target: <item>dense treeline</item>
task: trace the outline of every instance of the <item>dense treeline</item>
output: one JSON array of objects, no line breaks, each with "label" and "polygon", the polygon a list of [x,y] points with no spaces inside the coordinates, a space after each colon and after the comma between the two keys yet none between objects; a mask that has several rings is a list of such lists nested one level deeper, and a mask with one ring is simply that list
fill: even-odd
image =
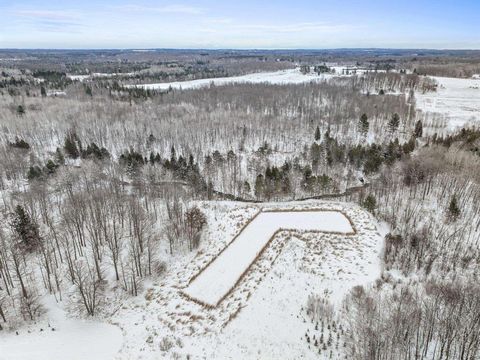
[{"label": "dense treeline", "polygon": [[466,62],[448,62],[450,63],[440,64],[430,63],[422,64],[413,64],[415,73],[420,75],[437,76],[446,77],[467,78],[471,78],[472,76],[480,74],[480,65],[475,62],[470,63]]},{"label": "dense treeline", "polygon": [[435,81],[427,77],[421,77],[417,74],[405,74],[397,72],[384,72],[374,73],[370,72],[360,77],[354,77],[353,80],[354,86],[361,88],[365,92],[378,93],[383,94],[387,92],[393,93],[397,92],[408,93],[415,90],[421,92],[436,91],[436,85]]},{"label": "dense treeline", "polygon": [[[415,115],[414,98],[392,95],[370,95],[361,93],[354,78],[339,82],[282,86],[242,84],[187,91],[174,91],[155,95],[143,94],[146,100],[138,102],[113,101],[98,88],[90,89],[92,96],[86,94],[84,85],[77,87],[79,99],[26,98],[14,108],[9,101],[21,102],[19,98],[2,97],[2,102],[12,110],[3,112],[0,117],[9,130],[1,135],[3,143],[12,143],[14,135],[21,135],[30,147],[29,157],[3,148],[1,160],[10,179],[23,179],[30,166],[42,168],[51,160],[56,164],[56,147],[62,147],[66,135],[74,132],[88,148],[76,150],[80,153],[72,158],[104,158],[108,155],[116,161],[126,149],[132,148],[146,158],[152,151],[163,159],[168,159],[172,145],[186,160],[191,155],[195,158],[200,172],[207,183],[211,182],[215,189],[238,196],[243,194],[253,196],[256,177],[273,166],[280,167],[287,160],[291,168],[304,175],[307,164],[315,176],[325,175],[330,178],[328,186],[322,185],[328,178],[319,179],[318,186],[305,186],[310,194],[344,187],[355,178],[354,173],[345,181],[338,179],[334,164],[345,162],[345,146],[352,147],[365,140],[378,144],[398,138],[401,145],[409,141],[414,125]],[[322,167],[318,149],[311,149],[312,157],[305,148],[311,146],[312,136],[317,126],[322,134],[335,134],[335,142],[330,142],[325,151],[328,168]],[[227,158],[226,162],[214,161],[212,166],[207,162],[213,147]],[[257,151],[267,142],[274,153],[266,154]],[[364,113],[367,120],[362,126],[353,126]],[[32,173],[33,177],[41,174],[36,168]],[[397,120],[393,127],[391,121],[394,113]],[[377,160],[366,166],[376,168]],[[244,194],[247,187],[245,182],[249,183],[251,191]],[[371,151],[365,156],[370,157],[376,151]],[[234,159],[226,156],[233,151]]]},{"label": "dense treeline", "polygon": [[347,316],[351,316],[349,335],[346,352],[354,359],[447,359],[470,360],[476,359],[480,353],[480,338],[478,330],[480,318],[480,303],[478,299],[479,288],[478,284],[459,279],[455,281],[431,280],[424,283],[384,284],[385,290],[366,292],[361,288],[354,289],[347,301]]},{"label": "dense treeline", "polygon": [[407,358],[436,359],[476,359],[480,353],[480,341],[477,331],[471,330],[478,328],[480,319],[480,305],[477,281],[479,274],[480,250],[480,157],[469,148],[478,142],[477,131],[464,129],[455,135],[433,141],[429,146],[417,150],[413,157],[405,159],[382,171],[377,181],[373,181],[368,192],[375,202],[371,210],[391,225],[392,231],[386,236],[384,254],[385,269],[381,278],[371,289],[357,288],[352,291],[341,313],[349,328],[349,334],[346,338],[347,353],[354,359],[403,359]]}]

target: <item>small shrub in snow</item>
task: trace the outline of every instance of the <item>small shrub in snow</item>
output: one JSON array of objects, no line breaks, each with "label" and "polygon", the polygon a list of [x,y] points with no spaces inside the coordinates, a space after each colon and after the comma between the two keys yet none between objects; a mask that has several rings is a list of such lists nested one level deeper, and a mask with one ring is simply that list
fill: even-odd
[{"label": "small shrub in snow", "polygon": [[173,346],[174,345],[172,341],[167,337],[163,337],[165,338],[162,338],[159,344],[159,347],[161,351],[166,352],[170,350]]},{"label": "small shrub in snow", "polygon": [[365,199],[362,204],[365,209],[366,209],[373,214],[375,213],[375,210],[377,206],[376,201],[376,199],[374,195],[370,194]]}]

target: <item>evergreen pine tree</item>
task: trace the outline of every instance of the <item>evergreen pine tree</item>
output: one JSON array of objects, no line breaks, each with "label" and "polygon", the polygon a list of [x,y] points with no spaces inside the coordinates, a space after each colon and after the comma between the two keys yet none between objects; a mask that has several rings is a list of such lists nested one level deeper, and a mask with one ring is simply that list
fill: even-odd
[{"label": "evergreen pine tree", "polygon": [[18,245],[26,251],[30,252],[35,250],[39,247],[41,243],[41,239],[39,233],[38,225],[33,221],[28,213],[24,209],[21,205],[17,205],[13,214],[13,219],[10,225],[13,231],[16,236],[18,241]]},{"label": "evergreen pine tree", "polygon": [[30,167],[27,173],[27,179],[31,181],[32,180],[38,179],[42,177],[42,171],[40,167],[38,166],[30,166]]},{"label": "evergreen pine tree", "polygon": [[21,116],[25,114],[25,109],[23,105],[18,105],[17,108],[17,114]]},{"label": "evergreen pine tree", "polygon": [[149,159],[151,165],[153,165],[155,162],[155,155],[153,151],[151,151]]},{"label": "evergreen pine tree", "polygon": [[264,178],[262,174],[259,174],[256,179],[255,184],[255,190],[254,188],[255,195],[257,198],[261,198],[263,196],[265,188],[265,183]]},{"label": "evergreen pine tree", "polygon": [[56,150],[55,157],[55,161],[60,165],[64,165],[65,161],[64,156],[60,148],[57,147]]},{"label": "evergreen pine tree", "polygon": [[243,185],[243,191],[244,195],[250,195],[251,189],[250,185],[248,181],[245,181]]},{"label": "evergreen pine tree", "polygon": [[77,137],[75,133],[69,133],[65,138],[64,147],[65,153],[70,157],[75,159],[79,157],[80,153],[78,148],[77,145]]},{"label": "evergreen pine tree", "polygon": [[315,141],[319,141],[321,137],[321,135],[319,127],[317,125],[315,133]]},{"label": "evergreen pine tree", "polygon": [[394,114],[393,114],[388,124],[389,131],[392,133],[394,133],[398,128],[400,124],[400,118],[398,114],[396,113]]},{"label": "evergreen pine tree", "polygon": [[58,165],[54,163],[50,158],[46,163],[45,168],[48,174],[54,174],[58,166]]},{"label": "evergreen pine tree", "polygon": [[213,197],[214,191],[214,187],[212,181],[210,181],[212,180],[208,181],[207,186],[207,196],[208,200],[211,200]]},{"label": "evergreen pine tree", "polygon": [[367,115],[364,112],[360,118],[360,124],[359,122],[360,127],[360,131],[362,135],[362,136],[366,136],[366,135],[368,132],[369,128],[369,124]]},{"label": "evergreen pine tree", "polygon": [[461,212],[459,207],[456,195],[454,194],[451,199],[450,202],[448,209],[448,217],[452,220],[454,221],[457,220],[460,215]]},{"label": "evergreen pine tree", "polygon": [[373,213],[375,212],[376,204],[376,198],[371,194],[369,194],[365,199],[362,204],[364,208],[368,210],[369,212]]},{"label": "evergreen pine tree", "polygon": [[176,161],[176,153],[174,145],[172,145],[171,148],[171,156],[170,160],[173,165]]},{"label": "evergreen pine tree", "polygon": [[418,120],[415,125],[414,136],[416,138],[421,138],[423,135],[423,126],[421,121],[419,120]]}]

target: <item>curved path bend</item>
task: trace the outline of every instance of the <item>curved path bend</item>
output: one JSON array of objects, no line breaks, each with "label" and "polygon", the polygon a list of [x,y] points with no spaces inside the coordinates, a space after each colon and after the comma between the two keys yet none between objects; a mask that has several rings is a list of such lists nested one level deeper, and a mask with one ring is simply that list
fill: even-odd
[{"label": "curved path bend", "polygon": [[355,234],[355,230],[350,220],[341,212],[330,210],[309,210],[293,211],[266,211],[257,213],[254,217],[212,261],[191,280],[189,284],[183,291],[190,298],[204,305],[213,307],[217,306],[236,285],[245,273],[256,260],[276,233],[281,230],[291,230],[314,231],[329,233],[339,233],[349,235]]}]

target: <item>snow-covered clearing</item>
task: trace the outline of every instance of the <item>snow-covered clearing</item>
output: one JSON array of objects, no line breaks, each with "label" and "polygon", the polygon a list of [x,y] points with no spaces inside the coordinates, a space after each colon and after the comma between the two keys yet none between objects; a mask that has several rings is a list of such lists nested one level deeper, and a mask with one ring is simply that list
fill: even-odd
[{"label": "snow-covered clearing", "polygon": [[216,306],[228,293],[240,279],[243,273],[249,268],[277,231],[281,230],[296,231],[294,230],[329,232],[338,232],[352,235],[354,231],[348,219],[341,212],[323,211],[289,211],[287,212],[262,212],[257,215],[214,260],[196,277],[184,291],[187,295],[207,305]]},{"label": "snow-covered clearing", "polygon": [[480,125],[480,79],[447,78],[445,77],[433,77],[438,83],[438,88],[436,92],[418,93],[416,95],[417,108],[426,113],[431,113],[440,118],[444,118],[447,123],[450,131],[460,127],[473,124]]},{"label": "snow-covered clearing", "polygon": [[217,85],[221,85],[237,83],[250,83],[257,84],[261,83],[278,84],[296,84],[305,83],[313,81],[323,81],[336,75],[333,74],[315,74],[317,73],[302,74],[299,68],[269,72],[265,72],[255,73],[239,76],[216,78],[198,79],[196,80],[149,84],[131,85],[127,87],[137,87],[149,90],[167,90],[171,88],[174,89],[192,89],[208,87],[212,84]]},{"label": "snow-covered clearing", "polygon": [[[302,338],[309,324],[302,320],[302,311],[310,294],[328,292],[333,303],[338,307],[344,296],[353,286],[372,282],[380,275],[381,265],[380,256],[383,232],[370,214],[354,204],[317,201],[313,201],[270,204],[250,204],[230,202],[206,202],[199,204],[208,217],[208,228],[203,235],[201,248],[192,256],[178,256],[171,261],[164,277],[147,286],[143,294],[124,303],[114,314],[111,321],[122,329],[124,336],[123,346],[117,358],[122,359],[151,359],[180,357],[215,359],[296,359],[300,358],[317,359],[319,354],[308,349]],[[287,214],[300,209],[308,213],[331,211],[335,214],[344,213],[352,222],[355,232],[349,235],[308,230],[312,220],[299,220],[299,230],[284,230],[277,232],[266,248],[248,269],[239,282],[216,307],[207,307],[189,299],[183,295],[191,279],[216,258],[234,237],[260,211],[284,210]],[[331,230],[351,231],[350,222],[340,217],[328,222]]]},{"label": "snow-covered clearing", "polygon": [[85,80],[92,78],[109,78],[119,76],[127,77],[132,76],[136,73],[131,72],[129,73],[93,73],[86,75],[67,75],[68,78],[74,81],[78,81],[82,82]]},{"label": "snow-covered clearing", "polygon": [[[52,297],[45,297],[44,303],[47,313],[43,320],[20,330],[18,334],[4,334],[0,339],[0,360],[53,359],[84,360],[185,358],[198,359],[318,359],[319,354],[306,346],[304,336],[310,323],[306,321],[304,309],[310,294],[328,293],[333,304],[339,307],[344,296],[353,286],[367,284],[378,278],[381,270],[380,256],[384,231],[366,211],[354,204],[310,200],[302,202],[255,204],[213,201],[197,203],[208,217],[208,227],[203,234],[201,246],[195,253],[184,253],[169,258],[165,273],[159,277],[143,283],[144,291],[135,297],[109,297],[111,301],[104,310],[105,322],[69,318]],[[201,270],[214,263],[219,258],[225,269],[236,274],[246,266],[246,271],[236,285],[237,278],[222,278],[218,275],[210,281],[235,285],[216,307],[205,306],[183,295],[192,280]],[[265,244],[265,240],[269,241],[260,255],[242,246],[255,244],[255,250]],[[230,255],[226,252],[237,242],[243,245]],[[241,234],[228,246],[236,234]]]},{"label": "snow-covered clearing", "polygon": [[122,334],[118,327],[97,321],[77,319],[73,318],[69,319],[65,313],[52,297],[48,297],[43,301],[43,305],[48,311],[46,319],[19,330],[17,335],[13,333],[0,336],[0,360],[26,360],[30,359],[41,360],[99,360],[112,359],[121,347],[122,343]]}]

